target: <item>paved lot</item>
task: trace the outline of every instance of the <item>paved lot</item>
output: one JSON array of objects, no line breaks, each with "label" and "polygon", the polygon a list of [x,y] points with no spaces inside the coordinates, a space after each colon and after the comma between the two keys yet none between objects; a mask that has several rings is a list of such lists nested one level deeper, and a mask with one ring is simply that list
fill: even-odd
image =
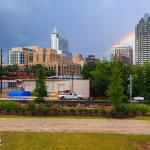
[{"label": "paved lot", "polygon": [[33,132],[84,132],[109,133],[115,133],[134,134],[141,134],[150,135],[150,121],[130,120],[126,120],[100,119],[61,119],[35,118],[0,118],[0,131],[23,131],[28,132],[26,131]]}]

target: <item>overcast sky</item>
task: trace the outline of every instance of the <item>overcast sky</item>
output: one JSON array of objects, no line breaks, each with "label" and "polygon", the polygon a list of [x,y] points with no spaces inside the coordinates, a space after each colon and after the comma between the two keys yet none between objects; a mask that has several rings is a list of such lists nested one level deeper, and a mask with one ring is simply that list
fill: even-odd
[{"label": "overcast sky", "polygon": [[74,54],[79,53],[83,54],[85,56],[89,54],[93,54],[100,58],[104,57],[108,57],[110,53],[109,49],[115,44],[128,35],[134,32],[134,28],[145,12],[150,13],[150,0],[0,0],[0,47],[4,48],[5,54],[5,61],[6,59],[6,53],[10,48],[15,47],[36,44],[42,47],[50,47],[50,34],[52,31],[54,26],[57,26],[60,36],[65,38],[69,40],[70,51]]}]

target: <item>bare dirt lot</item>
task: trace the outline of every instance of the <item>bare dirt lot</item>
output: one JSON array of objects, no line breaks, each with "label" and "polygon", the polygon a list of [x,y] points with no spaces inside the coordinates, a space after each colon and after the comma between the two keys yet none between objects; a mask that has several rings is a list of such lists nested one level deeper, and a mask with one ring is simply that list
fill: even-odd
[{"label": "bare dirt lot", "polygon": [[33,132],[75,132],[92,133],[90,132],[97,133],[114,133],[133,134],[139,134],[150,135],[150,121],[134,120],[129,120],[109,119],[58,119],[52,118],[54,119],[48,118],[0,118],[0,131],[14,131]]}]

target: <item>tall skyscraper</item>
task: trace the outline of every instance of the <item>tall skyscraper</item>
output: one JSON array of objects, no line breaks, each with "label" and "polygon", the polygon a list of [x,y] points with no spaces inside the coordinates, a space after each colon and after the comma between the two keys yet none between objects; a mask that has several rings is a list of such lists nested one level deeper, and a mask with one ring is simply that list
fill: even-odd
[{"label": "tall skyscraper", "polygon": [[135,60],[136,64],[144,64],[144,62],[150,61],[150,19],[149,14],[144,14],[144,17],[142,18],[141,19],[137,25],[135,29]]},{"label": "tall skyscraper", "polygon": [[54,27],[53,32],[51,34],[51,48],[57,50],[58,53],[65,53],[65,54],[70,52],[68,52],[69,46],[68,41],[65,39],[60,37],[58,33],[58,31],[56,27]]},{"label": "tall skyscraper", "polygon": [[56,27],[54,27],[53,32],[51,34],[51,48],[57,50],[58,50],[58,41],[59,37],[58,32]]},{"label": "tall skyscraper", "polygon": [[119,46],[115,46],[114,49],[115,49],[114,54],[115,58],[118,58],[128,64],[131,64],[132,66],[133,62],[133,48],[130,46],[125,46],[117,45]]}]

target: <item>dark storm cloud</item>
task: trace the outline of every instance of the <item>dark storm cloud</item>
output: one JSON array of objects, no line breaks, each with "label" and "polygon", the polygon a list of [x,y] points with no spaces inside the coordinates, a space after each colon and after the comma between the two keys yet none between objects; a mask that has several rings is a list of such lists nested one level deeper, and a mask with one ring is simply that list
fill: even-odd
[{"label": "dark storm cloud", "polygon": [[150,13],[150,4],[149,0],[138,0],[140,1],[134,0],[72,0],[0,0],[0,47],[5,48],[5,54],[12,47],[22,46],[27,45],[36,44],[42,47],[50,47],[50,34],[54,26],[56,25],[61,35],[69,40],[70,44],[70,50],[75,54],[79,52],[85,54],[94,54],[99,57],[108,56],[109,54],[106,50],[124,36],[125,36],[129,33],[134,31],[134,27],[142,16],[146,12]]}]

